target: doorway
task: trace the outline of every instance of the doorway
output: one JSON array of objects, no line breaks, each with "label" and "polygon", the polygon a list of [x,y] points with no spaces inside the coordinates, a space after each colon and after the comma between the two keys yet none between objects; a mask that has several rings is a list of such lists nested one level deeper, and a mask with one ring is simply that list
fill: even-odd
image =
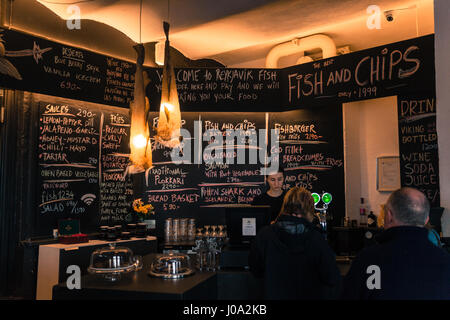
[{"label": "doorway", "polygon": [[[377,158],[387,156],[399,157],[398,119],[396,95],[388,97],[347,103],[343,104],[343,123],[345,178],[345,192],[346,216],[350,220],[359,220],[360,197],[364,199],[367,215],[371,210],[378,216],[380,212],[381,205],[385,203],[391,192],[377,191]],[[398,175],[400,182],[400,171]]]}]

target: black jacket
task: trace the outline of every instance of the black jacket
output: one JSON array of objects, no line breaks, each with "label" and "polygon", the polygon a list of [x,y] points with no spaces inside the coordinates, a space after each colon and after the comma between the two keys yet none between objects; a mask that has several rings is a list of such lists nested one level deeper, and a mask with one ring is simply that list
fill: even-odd
[{"label": "black jacket", "polygon": [[271,221],[277,220],[276,219],[278,215],[279,215],[286,192],[284,190],[281,195],[277,197],[273,197],[269,196],[266,192],[258,196],[253,199],[252,205],[270,205],[271,209],[270,208],[271,216]]},{"label": "black jacket", "polygon": [[[396,299],[407,300],[418,299],[423,300],[450,299],[450,255],[442,249],[435,246],[428,240],[427,228],[403,226],[390,228],[379,235],[377,239],[379,243],[363,250],[353,262],[349,272],[345,277],[343,295],[343,299],[372,299],[389,300]],[[374,288],[369,290],[367,284],[369,276],[369,283],[374,284],[374,271],[367,272],[367,268],[372,265],[379,266],[380,282],[380,289]]]},{"label": "black jacket", "polygon": [[327,299],[338,298],[338,292],[341,280],[341,276],[336,264],[335,256],[326,241],[313,225],[305,219],[285,215],[281,215],[276,223],[260,230],[252,244],[249,256],[249,267],[254,276],[264,278],[265,298],[274,300],[283,299]]}]

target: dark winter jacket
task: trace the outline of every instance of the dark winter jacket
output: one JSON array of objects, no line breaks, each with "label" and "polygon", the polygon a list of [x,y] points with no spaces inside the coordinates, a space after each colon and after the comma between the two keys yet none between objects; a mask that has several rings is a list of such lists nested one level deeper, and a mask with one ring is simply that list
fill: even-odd
[{"label": "dark winter jacket", "polygon": [[[345,276],[343,296],[344,299],[376,299],[385,300],[398,299],[405,300],[418,299],[423,300],[450,299],[450,254],[432,244],[428,239],[428,232],[426,228],[403,226],[388,229],[378,236],[379,243],[363,250],[353,262],[348,274]],[[379,266],[379,289],[375,286],[376,280],[376,272],[372,270],[367,271],[369,266]]]},{"label": "dark winter jacket", "polygon": [[341,277],[336,264],[335,255],[322,235],[318,232],[314,226],[305,219],[292,216],[281,215],[276,223],[261,229],[252,244],[249,256],[249,262],[250,270],[255,276],[264,278],[265,298],[274,300],[285,299],[329,299],[338,298],[338,293],[341,281]]},{"label": "dark winter jacket", "polygon": [[275,221],[281,209],[286,192],[283,192],[280,196],[276,197],[269,196],[266,192],[258,196],[253,199],[252,205],[270,205],[270,212],[271,216],[270,221]]}]

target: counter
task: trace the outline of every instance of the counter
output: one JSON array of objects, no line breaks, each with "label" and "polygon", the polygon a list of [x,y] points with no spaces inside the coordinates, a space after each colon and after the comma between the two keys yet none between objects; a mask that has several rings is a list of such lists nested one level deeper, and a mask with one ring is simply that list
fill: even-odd
[{"label": "counter", "polygon": [[[144,265],[142,269],[125,277],[116,283],[109,283],[100,279],[93,275],[81,276],[81,289],[69,290],[63,282],[53,287],[53,300],[77,300],[98,299],[113,300],[117,299],[124,300],[130,299],[167,300],[248,300],[262,299],[263,289],[262,279],[255,278],[246,268],[232,267],[224,268],[215,272],[201,272],[197,270],[195,274],[185,278],[174,280],[169,280],[151,277],[147,274],[151,263],[157,254],[144,255]],[[343,276],[347,273],[350,266],[350,260],[343,258],[337,258],[338,266]]]},{"label": "counter", "polygon": [[135,272],[125,276],[117,282],[111,283],[103,280],[94,275],[86,275],[81,277],[81,289],[68,290],[65,283],[60,283],[53,287],[53,300],[82,300],[95,299],[114,300],[118,299],[123,300],[139,300],[143,299],[154,300],[213,300],[217,299],[217,275],[213,272],[198,272],[185,278],[171,280],[152,277],[148,275],[149,267],[157,255],[154,253],[143,256],[143,268]]},{"label": "counter", "polygon": [[150,237],[144,238],[132,238],[128,240],[107,241],[99,240],[90,240],[86,243],[68,244],[53,243],[39,246],[38,270],[37,274],[36,297],[37,300],[52,300],[52,287],[57,284],[66,280],[67,276],[66,271],[67,267],[71,265],[75,265],[80,267],[82,275],[87,274],[87,267],[89,266],[91,253],[95,250],[103,247],[107,247],[109,243],[115,242],[117,246],[125,246],[131,249],[137,255],[144,255],[156,252],[157,247],[157,243],[156,237]]}]

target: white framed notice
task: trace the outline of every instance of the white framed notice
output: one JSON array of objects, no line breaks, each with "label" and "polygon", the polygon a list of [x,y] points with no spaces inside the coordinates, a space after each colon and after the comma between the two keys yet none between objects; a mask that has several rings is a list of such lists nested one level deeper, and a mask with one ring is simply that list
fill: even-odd
[{"label": "white framed notice", "polygon": [[398,156],[384,156],[382,157],[377,157],[377,191],[394,191],[400,188],[400,162]]},{"label": "white framed notice", "polygon": [[242,218],[242,235],[245,236],[256,236],[256,218]]}]

